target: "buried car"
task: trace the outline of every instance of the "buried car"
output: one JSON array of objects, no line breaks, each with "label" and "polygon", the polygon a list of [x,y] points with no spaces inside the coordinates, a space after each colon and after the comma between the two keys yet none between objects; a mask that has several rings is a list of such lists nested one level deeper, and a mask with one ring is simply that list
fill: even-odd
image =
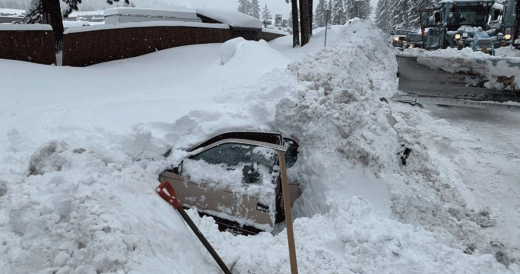
[{"label": "buried car", "polygon": [[[159,181],[163,182],[168,181],[174,189],[178,199],[184,208],[196,208],[200,215],[208,215],[214,218],[221,231],[226,230],[236,234],[252,235],[263,231],[273,232],[275,225],[284,221],[285,217],[281,177],[282,168],[290,169],[296,163],[298,144],[294,139],[287,138],[278,133],[270,132],[228,132],[216,136],[207,140],[200,144],[188,149],[189,153],[178,166],[160,173]],[[301,194],[300,186],[294,182],[289,182],[288,187],[291,205]],[[281,164],[279,155],[285,155],[285,165]],[[286,153],[279,154],[279,150]]]}]

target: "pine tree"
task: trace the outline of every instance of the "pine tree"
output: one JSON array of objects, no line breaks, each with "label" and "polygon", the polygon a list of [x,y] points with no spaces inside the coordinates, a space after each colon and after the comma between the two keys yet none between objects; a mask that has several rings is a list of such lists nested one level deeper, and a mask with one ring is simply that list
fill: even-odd
[{"label": "pine tree", "polygon": [[325,0],[319,0],[318,4],[315,11],[315,21],[317,26],[320,27],[324,27],[325,25],[325,11],[326,7]]},{"label": "pine tree", "polygon": [[266,3],[265,5],[262,12],[262,18],[266,20],[272,19],[271,13]]},{"label": "pine tree", "polygon": [[343,7],[344,17],[346,21],[350,20],[351,18],[349,17],[348,8],[348,4],[349,6],[348,0],[343,0]]},{"label": "pine tree", "polygon": [[251,5],[252,5],[251,12],[251,16],[252,16],[258,19],[260,18],[260,6],[258,0],[252,0]]},{"label": "pine tree", "polygon": [[370,16],[373,10],[373,8],[369,0],[361,0],[363,1],[358,1],[359,9],[359,18],[362,19],[366,19],[370,18]]},{"label": "pine tree", "polygon": [[376,10],[376,22],[377,26],[387,33],[388,33],[397,28],[416,29],[420,27],[420,10],[432,8],[438,0],[379,0]]},{"label": "pine tree", "polygon": [[372,11],[372,7],[369,1],[370,0],[346,0],[346,9],[347,17],[350,19],[357,17],[361,19],[365,19],[369,18]]},{"label": "pine tree", "polygon": [[395,0],[379,0],[376,10],[376,25],[384,32],[389,34],[392,31],[393,27],[391,22],[392,16],[393,18],[392,13],[390,7],[392,7]]},{"label": "pine tree", "polygon": [[341,0],[333,0],[332,3],[332,13],[331,17],[332,24],[337,25],[341,25],[345,24],[346,20],[345,21],[344,14],[343,1]]},{"label": "pine tree", "polygon": [[238,5],[237,11],[242,13],[247,14],[248,4],[248,0],[240,0],[238,1],[239,3],[239,7]]}]

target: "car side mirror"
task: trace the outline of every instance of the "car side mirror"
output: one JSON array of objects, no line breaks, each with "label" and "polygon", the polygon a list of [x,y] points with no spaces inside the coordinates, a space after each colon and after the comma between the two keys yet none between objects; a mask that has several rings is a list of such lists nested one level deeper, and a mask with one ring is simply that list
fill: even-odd
[{"label": "car side mirror", "polygon": [[178,166],[173,168],[173,172],[180,175],[182,171],[182,169],[183,161],[181,161]]},{"label": "car side mirror", "polygon": [[391,32],[390,35],[395,35],[395,33],[393,32]]}]

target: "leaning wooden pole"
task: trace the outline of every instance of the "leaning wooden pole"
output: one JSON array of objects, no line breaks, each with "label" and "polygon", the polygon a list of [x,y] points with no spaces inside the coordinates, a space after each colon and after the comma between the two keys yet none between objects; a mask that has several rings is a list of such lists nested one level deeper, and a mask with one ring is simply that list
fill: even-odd
[{"label": "leaning wooden pole", "polygon": [[296,253],[294,237],[292,219],[289,190],[285,158],[285,151],[280,150],[278,153],[280,165],[283,197],[286,225],[288,243],[289,251],[289,255],[291,270],[291,274],[298,274]]}]

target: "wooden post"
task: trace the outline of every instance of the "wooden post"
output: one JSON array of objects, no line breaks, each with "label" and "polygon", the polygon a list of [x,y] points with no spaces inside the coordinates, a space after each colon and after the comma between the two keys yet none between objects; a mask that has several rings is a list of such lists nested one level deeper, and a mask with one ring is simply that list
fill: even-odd
[{"label": "wooden post", "polygon": [[291,270],[291,274],[297,274],[298,272],[294,237],[291,211],[290,200],[289,188],[288,183],[286,166],[285,157],[285,151],[278,150],[278,153],[280,165],[280,172],[282,185],[283,199],[284,205],[287,235],[289,251],[289,255]]}]

